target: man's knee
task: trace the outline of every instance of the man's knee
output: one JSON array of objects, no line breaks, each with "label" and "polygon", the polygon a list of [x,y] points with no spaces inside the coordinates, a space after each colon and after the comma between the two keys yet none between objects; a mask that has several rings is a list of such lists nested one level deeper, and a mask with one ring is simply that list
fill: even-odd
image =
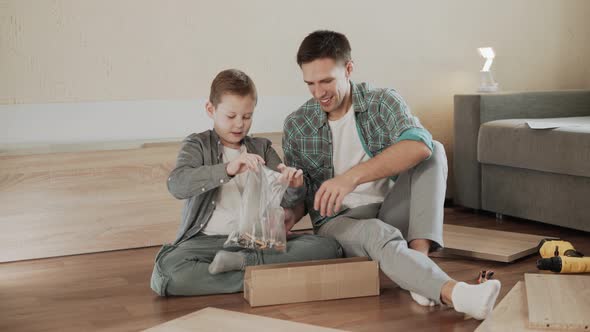
[{"label": "man's knee", "polygon": [[440,170],[442,175],[446,178],[448,171],[448,163],[445,150],[443,145],[437,141],[433,141],[433,150],[430,158],[423,161],[415,167],[414,171],[422,172],[426,170],[435,169]]},{"label": "man's knee", "polygon": [[436,164],[439,165],[444,166],[445,170],[447,167],[447,159],[445,149],[443,145],[439,142],[437,141],[433,141],[433,151],[430,159]]}]

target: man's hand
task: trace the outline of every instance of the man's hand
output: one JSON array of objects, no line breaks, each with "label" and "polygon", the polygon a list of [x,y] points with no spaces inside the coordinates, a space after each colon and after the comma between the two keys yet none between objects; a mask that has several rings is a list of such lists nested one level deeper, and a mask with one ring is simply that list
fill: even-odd
[{"label": "man's hand", "polygon": [[352,178],[346,174],[342,174],[324,182],[317,191],[314,202],[314,209],[319,210],[321,216],[331,216],[340,210],[343,199],[357,187],[357,185]]},{"label": "man's hand", "polygon": [[296,168],[288,167],[281,163],[277,167],[281,174],[281,180],[287,182],[289,187],[298,188],[303,185],[303,171],[295,169]]},{"label": "man's hand", "polygon": [[265,164],[264,159],[260,156],[256,154],[252,154],[244,152],[237,158],[231,162],[226,166],[226,171],[229,176],[234,176],[242,173],[248,170],[252,170],[257,171],[258,169],[258,163]]}]

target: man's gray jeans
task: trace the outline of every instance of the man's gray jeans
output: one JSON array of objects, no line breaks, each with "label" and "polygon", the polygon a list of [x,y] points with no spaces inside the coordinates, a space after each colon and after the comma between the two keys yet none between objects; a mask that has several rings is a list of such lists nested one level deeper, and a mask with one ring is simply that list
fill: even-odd
[{"label": "man's gray jeans", "polygon": [[219,250],[240,251],[246,252],[246,265],[255,265],[338,258],[342,257],[343,253],[341,246],[334,239],[313,235],[292,235],[288,237],[286,253],[276,253],[233,248],[224,249],[223,245],[228,236],[209,236],[199,233],[198,235],[176,245],[164,245],[157,255],[151,281],[151,288],[158,294],[162,296],[177,295],[201,295],[240,292],[243,288],[243,271],[233,271],[212,275],[208,271],[208,267]]},{"label": "man's gray jeans", "polygon": [[408,242],[417,239],[427,239],[433,241],[434,248],[443,246],[442,233],[447,173],[447,161],[443,146],[438,142],[434,142],[435,147],[432,156],[408,171],[400,174],[393,188],[387,195],[383,203],[367,205],[348,210],[329,221],[320,227],[318,234],[336,239],[342,246],[346,256],[367,256],[378,262],[382,271],[402,288],[420,294],[440,304],[441,287],[452,278],[439,268],[430,258],[408,247]]}]

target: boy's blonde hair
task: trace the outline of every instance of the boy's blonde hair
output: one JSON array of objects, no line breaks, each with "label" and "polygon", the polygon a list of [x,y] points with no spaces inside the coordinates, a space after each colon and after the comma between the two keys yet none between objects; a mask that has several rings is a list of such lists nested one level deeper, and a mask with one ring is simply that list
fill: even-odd
[{"label": "boy's blonde hair", "polygon": [[255,85],[251,78],[248,75],[241,71],[236,69],[228,69],[220,72],[214,79],[211,85],[209,100],[215,108],[221,101],[221,99],[224,94],[232,94],[244,97],[250,95],[256,103],[257,101],[257,93]]}]

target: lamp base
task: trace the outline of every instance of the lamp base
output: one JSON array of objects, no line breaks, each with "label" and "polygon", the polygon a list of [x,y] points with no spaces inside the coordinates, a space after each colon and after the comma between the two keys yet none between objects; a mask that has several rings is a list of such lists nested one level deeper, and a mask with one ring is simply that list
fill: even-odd
[{"label": "lamp base", "polygon": [[499,89],[497,82],[495,85],[489,86],[480,86],[477,91],[480,92],[484,92],[488,93],[493,92],[497,92]]},{"label": "lamp base", "polygon": [[495,82],[491,73],[492,72],[486,71],[482,71],[480,72],[481,76],[481,83],[478,92],[487,92],[485,93],[493,92],[497,92],[499,89],[499,84]]}]

